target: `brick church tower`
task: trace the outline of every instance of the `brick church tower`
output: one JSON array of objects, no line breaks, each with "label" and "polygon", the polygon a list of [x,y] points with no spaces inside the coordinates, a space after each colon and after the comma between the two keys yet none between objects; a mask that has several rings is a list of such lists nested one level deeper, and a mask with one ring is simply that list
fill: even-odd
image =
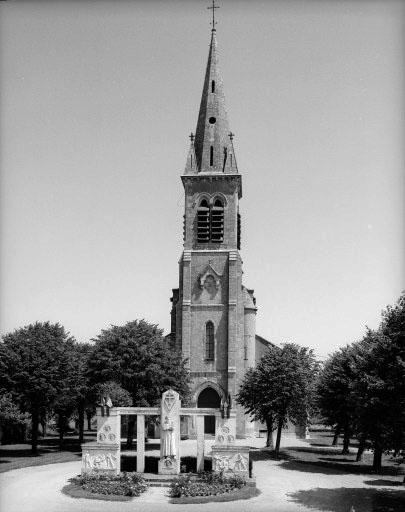
[{"label": "brick church tower", "polygon": [[[226,111],[222,77],[219,68],[215,24],[212,30],[210,46],[195,136],[191,135],[191,142],[184,172],[181,177],[185,192],[184,235],[183,251],[179,263],[179,288],[173,290],[171,319],[171,339],[187,359],[192,380],[193,405],[200,407],[217,407],[228,402],[237,413],[237,435],[241,437],[253,435],[254,425],[236,403],[235,397],[246,370],[255,365],[255,329],[256,307],[253,292],[242,284],[242,262],[240,254],[241,234],[241,221],[239,213],[239,202],[242,197],[242,177],[238,170],[233,144],[233,135],[230,131]],[[205,426],[206,433],[213,433],[214,420],[208,417]],[[190,425],[191,434],[195,429]]]}]

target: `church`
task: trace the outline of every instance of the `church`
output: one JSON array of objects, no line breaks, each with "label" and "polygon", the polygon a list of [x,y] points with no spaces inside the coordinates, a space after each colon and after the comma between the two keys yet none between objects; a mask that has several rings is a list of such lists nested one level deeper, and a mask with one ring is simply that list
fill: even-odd
[{"label": "church", "polygon": [[[270,343],[256,334],[256,317],[257,309],[254,291],[244,285],[241,254],[241,216],[239,212],[239,202],[242,198],[242,176],[239,172],[226,110],[223,81],[219,67],[215,23],[214,18],[208,57],[195,135],[190,135],[190,145],[184,171],[181,177],[185,193],[183,229],[183,251],[179,261],[179,288],[173,289],[171,317],[171,341],[187,360],[192,381],[192,406],[211,407],[229,406],[236,410],[237,436],[241,438],[253,436],[258,429],[234,399],[247,369],[254,366]],[[214,433],[215,427],[214,417],[205,417],[205,433]],[[194,426],[189,425],[189,432],[193,434]]]}]

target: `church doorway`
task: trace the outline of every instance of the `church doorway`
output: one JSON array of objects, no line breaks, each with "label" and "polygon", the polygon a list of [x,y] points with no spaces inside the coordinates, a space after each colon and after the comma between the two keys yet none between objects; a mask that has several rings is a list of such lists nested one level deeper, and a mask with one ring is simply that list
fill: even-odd
[{"label": "church doorway", "polygon": [[[199,395],[197,403],[197,407],[202,408],[220,408],[221,400],[219,395],[216,390],[211,387],[206,387],[208,388],[203,389]],[[204,416],[204,433],[207,434],[215,435],[215,416]]]}]

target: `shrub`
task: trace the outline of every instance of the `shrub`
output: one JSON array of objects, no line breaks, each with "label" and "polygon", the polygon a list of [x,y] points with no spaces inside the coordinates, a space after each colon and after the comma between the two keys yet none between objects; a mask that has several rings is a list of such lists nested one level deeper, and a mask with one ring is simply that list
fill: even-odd
[{"label": "shrub", "polygon": [[146,490],[147,486],[144,479],[140,474],[124,472],[118,475],[99,474],[83,475],[71,479],[71,482],[83,488],[82,489],[95,494],[131,496],[138,496]]},{"label": "shrub", "polygon": [[223,494],[242,487],[247,483],[244,478],[238,475],[225,476],[222,472],[218,473],[206,472],[200,475],[195,479],[191,479],[191,475],[181,475],[172,482],[170,488],[170,496],[175,498],[184,497],[209,496]]}]

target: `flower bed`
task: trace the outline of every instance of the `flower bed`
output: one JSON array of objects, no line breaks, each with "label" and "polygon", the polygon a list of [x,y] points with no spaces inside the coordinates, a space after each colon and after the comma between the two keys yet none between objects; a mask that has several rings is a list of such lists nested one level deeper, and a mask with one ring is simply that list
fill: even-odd
[{"label": "flower bed", "polygon": [[205,472],[194,479],[190,475],[180,476],[171,483],[170,490],[170,496],[174,498],[205,496],[214,496],[228,493],[236,489],[239,489],[246,485],[246,481],[242,476],[234,475],[227,477],[221,473]]},{"label": "flower bed", "polygon": [[98,474],[92,475],[82,475],[71,479],[71,482],[75,485],[81,487],[83,490],[93,494],[126,496],[131,497],[138,496],[148,489],[144,479],[140,474],[134,473],[124,473],[117,475]]}]

